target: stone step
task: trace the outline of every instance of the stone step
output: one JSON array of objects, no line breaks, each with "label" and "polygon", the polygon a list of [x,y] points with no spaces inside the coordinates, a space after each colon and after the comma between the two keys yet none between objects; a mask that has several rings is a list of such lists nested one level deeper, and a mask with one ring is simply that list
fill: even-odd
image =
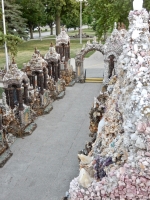
[{"label": "stone step", "polygon": [[103,82],[103,78],[86,78],[85,81],[85,83],[102,83]]}]

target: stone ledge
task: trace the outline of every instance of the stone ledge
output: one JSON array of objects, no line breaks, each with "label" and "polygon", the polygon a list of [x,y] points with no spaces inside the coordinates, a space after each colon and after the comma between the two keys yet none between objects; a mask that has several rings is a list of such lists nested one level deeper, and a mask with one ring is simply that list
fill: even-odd
[{"label": "stone ledge", "polygon": [[65,94],[65,91],[63,91],[55,98],[58,100],[63,98]]},{"label": "stone ledge", "polygon": [[76,81],[75,83],[75,80],[71,81],[67,86],[67,87],[71,87],[75,85]]},{"label": "stone ledge", "polygon": [[48,114],[52,111],[53,107],[53,106],[54,105],[50,104],[45,108],[44,113],[44,114]]},{"label": "stone ledge", "polygon": [[1,169],[10,158],[13,154],[10,150],[9,148],[8,150],[7,150],[1,155],[0,156],[0,167]]},{"label": "stone ledge", "polygon": [[33,122],[34,123],[29,124],[25,129],[23,135],[24,136],[31,135],[34,130],[36,129],[37,125],[37,124]]}]

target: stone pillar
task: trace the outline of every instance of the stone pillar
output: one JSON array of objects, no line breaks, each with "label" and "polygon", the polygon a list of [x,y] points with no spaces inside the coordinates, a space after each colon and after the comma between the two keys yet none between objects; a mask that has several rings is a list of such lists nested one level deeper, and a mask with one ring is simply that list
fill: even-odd
[{"label": "stone pillar", "polygon": [[40,91],[40,92],[43,96],[44,90],[44,86],[43,88],[44,84],[44,79],[43,74],[44,73],[40,72],[38,77],[39,77]]},{"label": "stone pillar", "polygon": [[5,88],[6,100],[8,107],[9,105],[9,88]]},{"label": "stone pillar", "polygon": [[36,85],[35,80],[35,75],[32,75],[32,80],[33,88],[34,90]]},{"label": "stone pillar", "polygon": [[24,110],[23,103],[22,94],[21,87],[17,88],[17,93],[19,105],[19,111],[20,111]]},{"label": "stone pillar", "polygon": [[52,76],[54,79],[55,75],[55,67],[53,62],[52,67]]},{"label": "stone pillar", "polygon": [[49,64],[48,62],[48,75],[51,76],[52,76],[51,67],[52,67],[50,62]]},{"label": "stone pillar", "polygon": [[65,61],[68,62],[69,56],[69,47],[68,46],[64,46],[64,51]]},{"label": "stone pillar", "polygon": [[58,81],[58,64],[55,64],[55,81]]},{"label": "stone pillar", "polygon": [[63,47],[64,46],[55,46],[56,52],[61,55],[60,56],[61,62],[62,60],[63,55],[64,56],[63,50],[64,52]]},{"label": "stone pillar", "polygon": [[15,105],[14,107],[14,98],[13,94],[14,88],[9,88],[9,100],[11,109],[14,109]]},{"label": "stone pillar", "polygon": [[47,89],[48,88],[47,83],[47,71],[48,70],[44,69],[44,89]]},{"label": "stone pillar", "polygon": [[38,72],[37,75],[37,86],[40,87],[40,76]]},{"label": "stone pillar", "polygon": [[30,87],[33,83],[32,75],[28,75],[28,77],[30,81]]},{"label": "stone pillar", "polygon": [[58,78],[60,78],[60,60],[58,63]]},{"label": "stone pillar", "polygon": [[24,104],[29,105],[28,98],[28,84],[27,86],[25,82],[24,87]]}]

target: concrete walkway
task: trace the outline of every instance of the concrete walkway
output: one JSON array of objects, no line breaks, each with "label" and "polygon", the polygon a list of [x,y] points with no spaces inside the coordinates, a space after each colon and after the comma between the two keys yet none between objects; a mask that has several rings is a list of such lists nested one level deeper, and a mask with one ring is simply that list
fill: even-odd
[{"label": "concrete walkway", "polygon": [[[89,58],[84,58],[84,64],[83,62],[84,68],[86,71],[86,77],[91,78],[91,77],[94,78],[102,78],[104,73],[104,59],[103,54],[97,51],[95,53],[94,51],[94,55],[93,53]],[[71,64],[73,67],[74,71],[76,70],[75,67],[75,60],[73,57],[71,60]]]},{"label": "concrete walkway", "polygon": [[64,196],[66,191],[68,191],[70,181],[79,174],[79,165],[77,157],[78,151],[83,149],[86,141],[90,141],[88,136],[89,132],[89,114],[88,114],[93,103],[94,96],[98,96],[101,85],[97,83],[86,83],[84,84],[76,84],[72,87],[66,89],[66,95],[62,100],[56,101],[52,104],[54,108],[50,114],[39,117],[36,121],[38,126],[31,136],[26,137],[22,139],[17,139],[11,148],[13,155],[3,168],[0,169],[0,200],[60,200]]},{"label": "concrete walkway", "polygon": [[104,73],[104,61],[103,54],[98,51],[96,51],[96,52],[89,57],[90,58],[85,58],[84,61],[84,68],[86,71],[86,77],[91,78],[91,77],[94,78],[102,78]]}]

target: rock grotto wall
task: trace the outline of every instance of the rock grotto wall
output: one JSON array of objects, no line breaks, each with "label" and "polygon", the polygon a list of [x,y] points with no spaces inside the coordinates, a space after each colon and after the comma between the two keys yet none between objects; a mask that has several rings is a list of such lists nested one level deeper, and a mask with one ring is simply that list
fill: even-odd
[{"label": "rock grotto wall", "polygon": [[123,47],[123,52],[119,58],[118,67],[118,79],[106,103],[105,112],[99,124],[98,134],[95,142],[92,146],[92,150],[87,157],[84,155],[80,156],[80,175],[71,181],[69,192],[71,200],[82,200],[86,199],[91,200],[101,200],[99,199],[108,200],[114,199],[117,200],[146,200],[150,199],[150,78],[150,45],[149,41],[150,39],[148,22],[149,16],[148,12],[144,9],[138,10],[130,11],[129,16],[129,30],[126,39],[126,43]]}]

